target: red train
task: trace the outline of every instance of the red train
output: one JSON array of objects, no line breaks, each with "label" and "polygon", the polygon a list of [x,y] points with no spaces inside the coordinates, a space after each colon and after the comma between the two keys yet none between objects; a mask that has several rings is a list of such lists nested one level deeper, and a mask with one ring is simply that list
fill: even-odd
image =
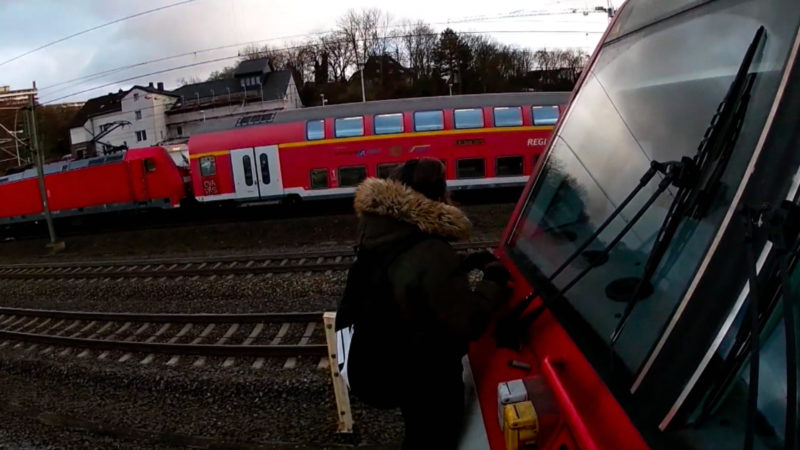
[{"label": "red train", "polygon": [[[570,450],[581,449],[797,449],[800,441],[798,414],[798,321],[800,295],[800,88],[800,10],[793,1],[723,0],[699,2],[659,2],[628,0],[620,9],[579,82],[538,169],[524,192],[498,251],[512,275],[515,290],[510,308],[499,317],[493,330],[472,346],[469,357],[479,405],[462,448]],[[690,42],[711,42],[715,45],[684,45]]]},{"label": "red train", "polygon": [[[161,147],[128,150],[124,153],[73,161],[64,161],[46,164],[44,170],[49,206],[54,217],[59,217],[135,208],[176,208],[186,196],[185,181],[188,177],[188,170],[178,167],[165,149]],[[31,168],[24,171],[0,177],[0,223],[23,222],[42,218],[43,210],[36,168]]]},{"label": "red train", "polygon": [[[44,169],[51,210],[56,217],[112,210],[148,207],[173,208],[186,197],[202,202],[320,199],[352,195],[357,184],[367,176],[386,176],[396,164],[422,155],[440,158],[447,166],[449,186],[454,189],[524,185],[546,143],[568,97],[567,93],[513,93],[389,100],[286,111],[264,115],[247,122],[267,125],[243,127],[192,136],[186,145],[129,150],[125,153],[68,162],[49,163]],[[42,209],[35,168],[0,178],[0,223],[23,222],[42,218]]]},{"label": "red train", "polygon": [[453,189],[521,185],[525,183],[544,147],[568,95],[564,93],[514,93],[391,100],[313,108],[278,113],[269,125],[192,136],[188,143],[191,165],[193,194],[198,201],[275,199],[280,198],[315,199],[351,195],[359,183],[368,176],[386,176],[396,164],[420,156],[440,158],[447,166],[448,185]]}]

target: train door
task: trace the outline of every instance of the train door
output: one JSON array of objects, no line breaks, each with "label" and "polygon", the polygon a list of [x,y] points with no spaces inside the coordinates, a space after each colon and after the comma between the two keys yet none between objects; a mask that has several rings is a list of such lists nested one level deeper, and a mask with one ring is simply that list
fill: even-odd
[{"label": "train door", "polygon": [[250,148],[244,149],[232,150],[230,153],[232,171],[233,175],[236,199],[255,199],[259,198],[259,179],[257,173],[258,164],[255,159],[254,149]]},{"label": "train door", "polygon": [[255,148],[255,157],[259,189],[261,198],[267,198],[282,195],[283,193],[282,182],[279,162],[278,147],[274,145]]}]

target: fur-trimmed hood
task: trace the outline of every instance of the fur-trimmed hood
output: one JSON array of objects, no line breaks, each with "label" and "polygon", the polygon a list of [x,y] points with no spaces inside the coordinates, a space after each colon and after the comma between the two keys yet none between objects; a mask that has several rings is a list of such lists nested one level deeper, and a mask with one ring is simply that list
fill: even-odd
[{"label": "fur-trimmed hood", "polygon": [[470,234],[472,225],[464,213],[457,207],[429,199],[422,194],[395,180],[372,178],[368,178],[358,186],[355,195],[354,206],[357,216],[361,219],[364,214],[373,214],[379,216],[386,216],[415,226],[424,232],[441,236],[449,240],[457,240],[466,239]]}]

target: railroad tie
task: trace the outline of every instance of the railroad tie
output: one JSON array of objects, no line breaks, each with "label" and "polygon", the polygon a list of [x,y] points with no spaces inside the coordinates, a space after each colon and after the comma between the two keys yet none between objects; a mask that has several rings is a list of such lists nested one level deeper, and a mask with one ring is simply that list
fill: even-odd
[{"label": "railroad tie", "polygon": [[[216,325],[212,323],[207,325],[200,334],[195,339],[190,342],[190,345],[194,345],[198,344],[204,340],[212,332]],[[171,359],[167,361],[166,365],[170,366],[174,366],[178,363],[180,359],[180,355],[173,355]]]},{"label": "railroad tie", "polygon": [[[110,341],[114,341],[120,334],[128,330],[132,324],[132,322],[125,322],[122,326],[109,335],[107,339]],[[110,351],[103,351],[98,355],[97,360],[105,360],[110,353]]]},{"label": "railroad tie", "polygon": [[[89,336],[87,339],[97,339],[101,335],[107,331],[115,323],[108,321],[105,325]],[[87,356],[91,353],[89,349],[85,349],[85,350],[77,355],[78,358],[83,358]]]},{"label": "railroad tie", "polygon": [[[89,321],[83,328],[69,336],[70,338],[74,338],[78,337],[93,327],[96,323],[96,321]],[[67,347],[63,351],[59,353],[59,356],[66,356],[71,352],[72,348]]]},{"label": "railroad tie", "polygon": [[[239,323],[233,323],[226,332],[216,343],[216,345],[222,345],[226,343],[233,335],[237,331],[239,327]],[[206,359],[205,355],[200,357],[192,364],[196,367],[201,367],[205,365]]]},{"label": "railroad tie", "polygon": [[[124,339],[124,342],[130,342],[134,340],[139,335],[149,328],[150,324],[145,322],[141,327],[136,330],[133,334]],[[123,363],[129,360],[133,357],[133,353],[126,353],[121,357],[119,358],[118,362]]]},{"label": "railroad tie", "polygon": [[[166,322],[157,332],[148,338],[145,342],[150,343],[154,342],[157,338],[161,336],[166,330],[170,328],[171,324]],[[153,361],[155,354],[150,353],[145,358],[140,361],[140,364],[146,365]]]},{"label": "railroad tie", "polygon": [[[251,345],[254,340],[259,336],[262,331],[264,327],[264,323],[258,323],[253,329],[246,339],[243,341],[242,345]],[[232,367],[235,361],[233,357],[229,357],[223,362],[222,367]]]},{"label": "railroad tie", "polygon": [[[312,336],[317,324],[316,322],[309,322],[306,327],[304,333],[299,342],[299,345],[306,345]],[[297,357],[288,357],[283,367],[285,369],[291,369],[296,367],[297,361]]]}]

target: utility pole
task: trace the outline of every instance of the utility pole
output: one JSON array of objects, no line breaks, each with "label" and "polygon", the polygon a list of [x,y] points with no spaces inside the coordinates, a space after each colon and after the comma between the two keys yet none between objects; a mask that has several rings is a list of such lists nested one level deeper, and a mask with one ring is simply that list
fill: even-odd
[{"label": "utility pole", "polygon": [[[43,168],[44,157],[39,148],[36,124],[35,107],[35,94],[29,94],[29,129],[31,149],[36,163],[38,182],[40,190],[41,200],[51,242],[47,245],[55,252],[64,249],[64,242],[56,242],[56,236],[48,201]],[[33,87],[35,92],[36,86],[34,81]]]},{"label": "utility pole", "polygon": [[363,71],[365,64],[365,62],[361,61],[363,62],[358,62],[358,66],[360,71],[361,86],[362,96],[362,102],[366,102],[365,95],[364,69]]}]

